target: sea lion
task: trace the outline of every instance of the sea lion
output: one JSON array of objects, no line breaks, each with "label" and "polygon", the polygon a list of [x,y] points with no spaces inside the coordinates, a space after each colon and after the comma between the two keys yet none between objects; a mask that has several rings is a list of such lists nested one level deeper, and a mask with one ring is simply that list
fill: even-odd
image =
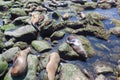
[{"label": "sea lion", "polygon": [[80,55],[80,57],[86,60],[88,56],[84,48],[83,47],[83,46],[80,40],[73,35],[71,35],[67,38],[66,42],[69,44],[70,44],[74,51]]},{"label": "sea lion", "polygon": [[59,62],[60,62],[60,57],[58,53],[56,52],[52,52],[54,53],[50,54],[49,59],[49,61],[46,67],[46,70],[48,75],[48,79],[50,80],[54,80],[55,78],[55,74],[57,70]]},{"label": "sea lion", "polygon": [[36,30],[39,31],[38,27],[40,22],[42,22],[44,19],[45,18],[44,15],[40,14],[36,12],[34,12],[30,15],[32,15],[31,19],[31,23]]},{"label": "sea lion", "polygon": [[27,48],[17,53],[13,61],[13,66],[11,70],[11,76],[18,76],[22,74],[26,71],[27,65],[27,56],[30,51],[30,47]]},{"label": "sea lion", "polygon": [[78,12],[79,16],[80,14],[81,19],[85,19],[86,17],[86,15],[82,12]]}]

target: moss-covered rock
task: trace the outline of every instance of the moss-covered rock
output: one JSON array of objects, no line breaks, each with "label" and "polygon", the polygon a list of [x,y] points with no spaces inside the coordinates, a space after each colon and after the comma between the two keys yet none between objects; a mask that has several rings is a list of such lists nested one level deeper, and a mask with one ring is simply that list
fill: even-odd
[{"label": "moss-covered rock", "polygon": [[98,4],[98,7],[104,9],[108,9],[112,7],[111,4],[107,3],[102,3]]},{"label": "moss-covered rock", "polygon": [[58,40],[62,38],[64,38],[62,37],[66,34],[65,33],[64,31],[56,31],[50,36],[52,40]]},{"label": "moss-covered rock", "polygon": [[5,25],[1,26],[1,30],[5,31],[10,30],[15,28],[15,25],[10,23],[10,24]]},{"label": "moss-covered rock", "polygon": [[28,47],[28,44],[26,42],[18,41],[20,42],[16,42],[13,46],[15,47],[19,47],[20,49],[24,49]]},{"label": "moss-covered rock", "polygon": [[0,55],[0,78],[3,74],[4,76],[4,74],[8,68],[8,64],[6,60]]},{"label": "moss-covered rock", "polygon": [[97,3],[93,2],[87,2],[82,6],[86,9],[95,9],[97,7]]},{"label": "moss-covered rock", "polygon": [[33,40],[31,44],[38,52],[42,52],[52,49],[51,45],[46,41],[42,40],[34,40],[34,42]]},{"label": "moss-covered rock", "polygon": [[1,0],[0,3],[0,11],[5,11],[9,9],[7,8],[9,8],[13,5],[13,1],[3,1]]},{"label": "moss-covered rock", "polygon": [[2,57],[8,62],[11,62],[15,56],[16,54],[19,50],[19,48],[18,47],[15,47],[11,48],[6,51],[2,53]]},{"label": "moss-covered rock", "polygon": [[90,80],[83,74],[85,73],[81,73],[83,72],[79,69],[80,68],[75,65],[67,63],[63,63],[61,66],[60,76],[60,80]]}]

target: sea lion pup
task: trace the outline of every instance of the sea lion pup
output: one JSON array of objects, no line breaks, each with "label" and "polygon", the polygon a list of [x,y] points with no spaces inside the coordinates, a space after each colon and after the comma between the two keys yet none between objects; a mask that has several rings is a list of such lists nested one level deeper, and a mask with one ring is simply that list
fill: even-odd
[{"label": "sea lion pup", "polygon": [[30,51],[30,47],[27,48],[17,53],[15,57],[14,58],[13,62],[13,66],[11,70],[11,76],[19,76],[25,72],[27,67],[27,56]]},{"label": "sea lion pup", "polygon": [[88,56],[84,48],[83,47],[83,46],[80,40],[73,35],[71,35],[67,38],[66,42],[71,45],[71,46],[75,52],[79,54],[81,59],[86,60]]},{"label": "sea lion pup", "polygon": [[54,53],[51,53],[49,57],[49,61],[46,67],[46,70],[48,75],[48,79],[50,80],[54,80],[55,78],[55,74],[57,70],[59,62],[60,62],[60,57],[58,53],[56,52],[52,52]]},{"label": "sea lion pup", "polygon": [[39,22],[42,22],[44,19],[44,15],[40,14],[36,12],[31,13],[32,17],[31,18],[31,23],[36,30],[39,31],[38,25],[39,27]]}]

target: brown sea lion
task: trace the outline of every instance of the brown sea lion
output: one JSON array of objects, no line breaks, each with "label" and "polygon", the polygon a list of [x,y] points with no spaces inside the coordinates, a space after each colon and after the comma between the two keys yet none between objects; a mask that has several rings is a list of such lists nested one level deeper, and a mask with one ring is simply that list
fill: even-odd
[{"label": "brown sea lion", "polygon": [[48,79],[50,80],[54,80],[55,78],[55,74],[57,70],[59,62],[60,62],[60,57],[58,53],[56,52],[52,52],[54,53],[50,54],[49,59],[49,61],[46,67],[46,70],[48,75]]},{"label": "brown sea lion", "polygon": [[13,61],[13,66],[11,70],[11,76],[18,76],[22,74],[26,71],[27,65],[27,56],[30,51],[30,47],[27,48],[17,53]]},{"label": "brown sea lion", "polygon": [[34,12],[30,15],[32,15],[31,19],[31,23],[36,30],[39,31],[38,26],[39,26],[39,22],[40,24],[44,19],[45,18],[44,15],[40,14],[36,12]]},{"label": "brown sea lion", "polygon": [[86,59],[87,59],[88,56],[84,48],[83,47],[82,43],[81,42],[78,38],[73,35],[70,35],[67,39],[67,43],[70,44],[74,51],[78,53],[79,54],[81,58]]}]

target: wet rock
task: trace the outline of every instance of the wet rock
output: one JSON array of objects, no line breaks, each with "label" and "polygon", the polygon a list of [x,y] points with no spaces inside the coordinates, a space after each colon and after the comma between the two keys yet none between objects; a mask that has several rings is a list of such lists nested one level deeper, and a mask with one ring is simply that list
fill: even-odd
[{"label": "wet rock", "polygon": [[25,74],[26,75],[16,77],[12,77],[11,74],[11,67],[9,70],[7,74],[5,75],[4,80],[36,80],[37,78],[36,74],[37,72],[38,60],[36,56],[34,55],[29,54],[27,59],[28,63],[28,69]]},{"label": "wet rock", "polygon": [[[101,39],[108,40],[110,36],[110,32],[104,29],[102,29],[96,26],[87,25],[87,27],[85,28],[77,29],[72,32],[75,33],[79,34],[88,35],[95,36]],[[83,34],[83,33],[84,33],[85,34]]]},{"label": "wet rock", "polygon": [[60,14],[59,12],[58,12],[53,12],[52,14],[52,18],[57,20],[58,18],[59,20]]},{"label": "wet rock", "polygon": [[4,47],[7,48],[11,48],[14,44],[14,40],[16,39],[12,38],[11,39],[4,43]]},{"label": "wet rock", "polygon": [[118,60],[118,64],[117,69],[119,75],[120,73],[120,60]]},{"label": "wet rock", "polygon": [[60,31],[56,31],[50,36],[52,40],[58,40],[64,37],[65,33],[66,32]]},{"label": "wet rock", "polygon": [[29,25],[25,25],[27,26],[23,26],[17,29],[10,31],[5,31],[4,34],[6,37],[13,37],[17,39],[18,40],[25,41],[26,42],[31,41],[37,37],[36,35],[35,37],[36,31],[33,26]]},{"label": "wet rock", "polygon": [[15,28],[15,25],[10,23],[10,24],[5,25],[1,26],[1,30],[5,31],[10,30]]},{"label": "wet rock", "polygon": [[0,50],[1,52],[4,47],[3,38],[4,36],[2,32],[0,30]]},{"label": "wet rock", "polygon": [[12,23],[16,25],[24,25],[29,23],[30,25],[30,17],[28,16],[20,16],[22,17],[18,17],[13,20]]},{"label": "wet rock", "polygon": [[94,79],[97,80],[107,80],[109,79],[105,78],[105,76],[101,74],[99,75]]},{"label": "wet rock", "polygon": [[39,79],[37,80],[49,80],[47,76],[47,74],[46,70],[43,69],[40,73],[39,75]]},{"label": "wet rock", "polygon": [[117,36],[120,36],[120,27],[113,27],[115,28],[111,28],[110,31],[111,33]]},{"label": "wet rock", "polygon": [[93,65],[94,69],[97,74],[106,73],[112,73],[113,71],[113,69],[110,63],[105,62],[101,61],[96,61]]},{"label": "wet rock", "polygon": [[11,62],[16,54],[19,50],[19,48],[18,47],[15,47],[11,48],[2,53],[2,57],[8,62]]},{"label": "wet rock", "polygon": [[3,1],[1,0],[0,3],[0,11],[4,11],[9,10],[7,9],[13,5],[13,1]]},{"label": "wet rock", "polygon": [[73,59],[77,57],[78,59],[79,57],[79,55],[71,48],[73,47],[69,47],[71,46],[65,42],[63,42],[58,48],[59,53],[60,51],[60,56],[64,58],[65,59]]},{"label": "wet rock", "polygon": [[83,4],[88,1],[86,0],[70,0],[74,3],[79,3]]},{"label": "wet rock", "polygon": [[32,41],[32,44],[31,44],[38,52],[42,52],[47,51],[53,48],[51,46],[47,41],[41,40],[36,40]]},{"label": "wet rock", "polygon": [[120,0],[117,0],[117,7],[118,13],[120,16]]},{"label": "wet rock", "polygon": [[97,7],[104,9],[108,9],[112,7],[111,4],[107,3],[102,3],[97,5],[99,6]]},{"label": "wet rock", "polygon": [[28,44],[25,42],[20,41],[18,42],[17,42],[12,46],[17,47],[18,47],[22,50],[28,47]]},{"label": "wet rock", "polygon": [[5,71],[6,72],[8,68],[8,64],[6,60],[0,55],[0,77],[4,75]]},{"label": "wet rock", "polygon": [[27,14],[24,9],[18,8],[12,8],[10,9],[11,17],[12,20],[18,17],[23,16],[27,16]]},{"label": "wet rock", "polygon": [[78,67],[72,64],[68,63],[62,63],[61,66],[60,76],[60,80],[89,80],[82,72]]},{"label": "wet rock", "polygon": [[36,74],[37,74],[38,63],[38,59],[37,56],[33,55],[29,54],[31,55],[28,55],[28,60],[27,58],[28,64],[28,70],[26,76],[24,80],[36,80],[37,78]]},{"label": "wet rock", "polygon": [[47,64],[48,64],[49,58],[50,53],[43,53],[45,54],[41,54],[40,58],[38,59],[40,59],[39,64],[40,70],[45,69]]},{"label": "wet rock", "polygon": [[120,23],[120,20],[116,19],[111,19],[111,21],[114,25],[115,23],[115,27],[119,27]]},{"label": "wet rock", "polygon": [[95,9],[97,7],[97,3],[93,2],[87,2],[83,5],[84,9],[89,9],[87,10],[91,9]]}]

